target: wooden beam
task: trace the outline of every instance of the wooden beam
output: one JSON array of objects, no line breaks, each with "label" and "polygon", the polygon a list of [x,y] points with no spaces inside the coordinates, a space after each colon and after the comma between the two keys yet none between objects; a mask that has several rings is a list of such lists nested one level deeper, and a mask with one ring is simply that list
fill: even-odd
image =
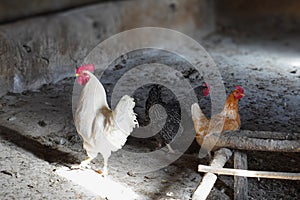
[{"label": "wooden beam", "polygon": [[[209,194],[214,185],[216,181],[217,177],[215,174],[211,173],[206,173],[208,174],[205,174],[200,184],[196,190],[193,195],[192,200],[205,200]],[[232,153],[229,149],[223,148],[221,148],[221,149],[215,152],[215,155],[211,163],[210,162],[210,166],[220,168],[222,168],[230,157],[231,157]]]},{"label": "wooden beam", "polygon": [[[207,135],[204,140],[210,140],[210,142],[216,144],[214,148],[215,150],[221,148],[227,148],[243,150],[248,150],[252,151],[254,150],[261,151],[284,152],[300,152],[300,134],[296,133],[274,133],[274,137],[281,139],[272,139],[272,134],[269,134],[269,132],[259,131],[253,131],[253,137],[251,136],[251,132],[247,131],[248,132],[242,131],[235,131],[237,132],[225,133],[219,137],[214,134]],[[266,138],[254,138],[260,135]],[[286,135],[285,138],[287,139],[284,139],[284,134]]]},{"label": "wooden beam", "polygon": [[279,172],[259,171],[249,170],[233,169],[217,167],[203,165],[199,165],[198,167],[198,171],[200,172],[213,173],[221,175],[227,175],[240,176],[258,178],[266,178],[277,179],[296,180],[300,180],[300,173],[295,173]]},{"label": "wooden beam", "polygon": [[[237,200],[248,200],[248,182],[247,177],[234,176],[234,199]],[[247,169],[247,154],[244,152],[239,151],[235,151],[234,154],[234,168],[237,169]]]},{"label": "wooden beam", "polygon": [[286,132],[280,132],[264,131],[260,131],[242,130],[237,130],[239,131],[229,132],[225,133],[225,135],[236,136],[242,136],[251,138],[262,139],[268,139],[285,140],[299,140],[300,138],[300,133]]}]

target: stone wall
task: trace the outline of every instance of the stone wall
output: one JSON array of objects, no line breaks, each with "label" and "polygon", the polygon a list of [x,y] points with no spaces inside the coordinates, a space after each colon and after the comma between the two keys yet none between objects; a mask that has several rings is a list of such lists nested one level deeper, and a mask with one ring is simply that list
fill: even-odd
[{"label": "stone wall", "polygon": [[216,0],[216,22],[219,28],[222,30],[234,29],[240,31],[247,31],[259,33],[280,32],[280,33],[295,32],[300,33],[300,0],[232,0]]},{"label": "stone wall", "polygon": [[206,0],[154,0],[150,1],[146,0],[133,0],[129,1],[109,1],[63,12],[16,21],[12,23],[7,23],[0,26],[0,96],[4,94],[8,91],[13,92],[21,92],[25,90],[33,90],[38,89],[41,85],[51,83],[73,75],[75,66],[79,65],[90,50],[100,42],[115,34],[128,29],[147,26],[154,26],[174,29],[182,32],[195,38],[199,38],[213,31],[214,29],[214,19],[212,1]]}]

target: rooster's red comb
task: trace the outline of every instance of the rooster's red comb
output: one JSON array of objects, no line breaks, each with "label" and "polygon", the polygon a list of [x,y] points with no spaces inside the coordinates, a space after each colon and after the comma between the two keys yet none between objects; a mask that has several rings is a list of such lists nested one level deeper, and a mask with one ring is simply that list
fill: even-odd
[{"label": "rooster's red comb", "polygon": [[202,92],[204,96],[208,96],[210,92],[210,86],[206,83],[203,84],[204,88],[202,91]]},{"label": "rooster's red comb", "polygon": [[80,74],[82,71],[86,70],[87,71],[94,72],[95,68],[94,64],[84,64],[86,65],[79,66],[76,70],[76,74]]},{"label": "rooster's red comb", "polygon": [[244,93],[244,89],[240,86],[235,86],[235,89],[239,91],[240,93]]}]

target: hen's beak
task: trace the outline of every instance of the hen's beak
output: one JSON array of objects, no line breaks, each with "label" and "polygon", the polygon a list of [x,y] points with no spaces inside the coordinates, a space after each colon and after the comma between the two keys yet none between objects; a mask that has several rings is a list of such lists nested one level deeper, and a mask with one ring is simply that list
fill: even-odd
[{"label": "hen's beak", "polygon": [[80,75],[76,73],[75,76],[76,77],[78,77]]},{"label": "hen's beak", "polygon": [[245,96],[245,94],[241,94],[241,96]]}]

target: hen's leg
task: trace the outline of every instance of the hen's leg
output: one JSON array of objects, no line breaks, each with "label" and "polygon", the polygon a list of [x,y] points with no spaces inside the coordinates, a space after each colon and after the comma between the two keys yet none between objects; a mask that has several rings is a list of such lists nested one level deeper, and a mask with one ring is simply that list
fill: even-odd
[{"label": "hen's leg", "polygon": [[201,159],[206,157],[207,156],[208,156],[208,160],[211,161],[212,158],[211,151],[205,150],[203,150],[207,152],[204,152],[200,150],[198,156],[198,158],[202,158]]}]

